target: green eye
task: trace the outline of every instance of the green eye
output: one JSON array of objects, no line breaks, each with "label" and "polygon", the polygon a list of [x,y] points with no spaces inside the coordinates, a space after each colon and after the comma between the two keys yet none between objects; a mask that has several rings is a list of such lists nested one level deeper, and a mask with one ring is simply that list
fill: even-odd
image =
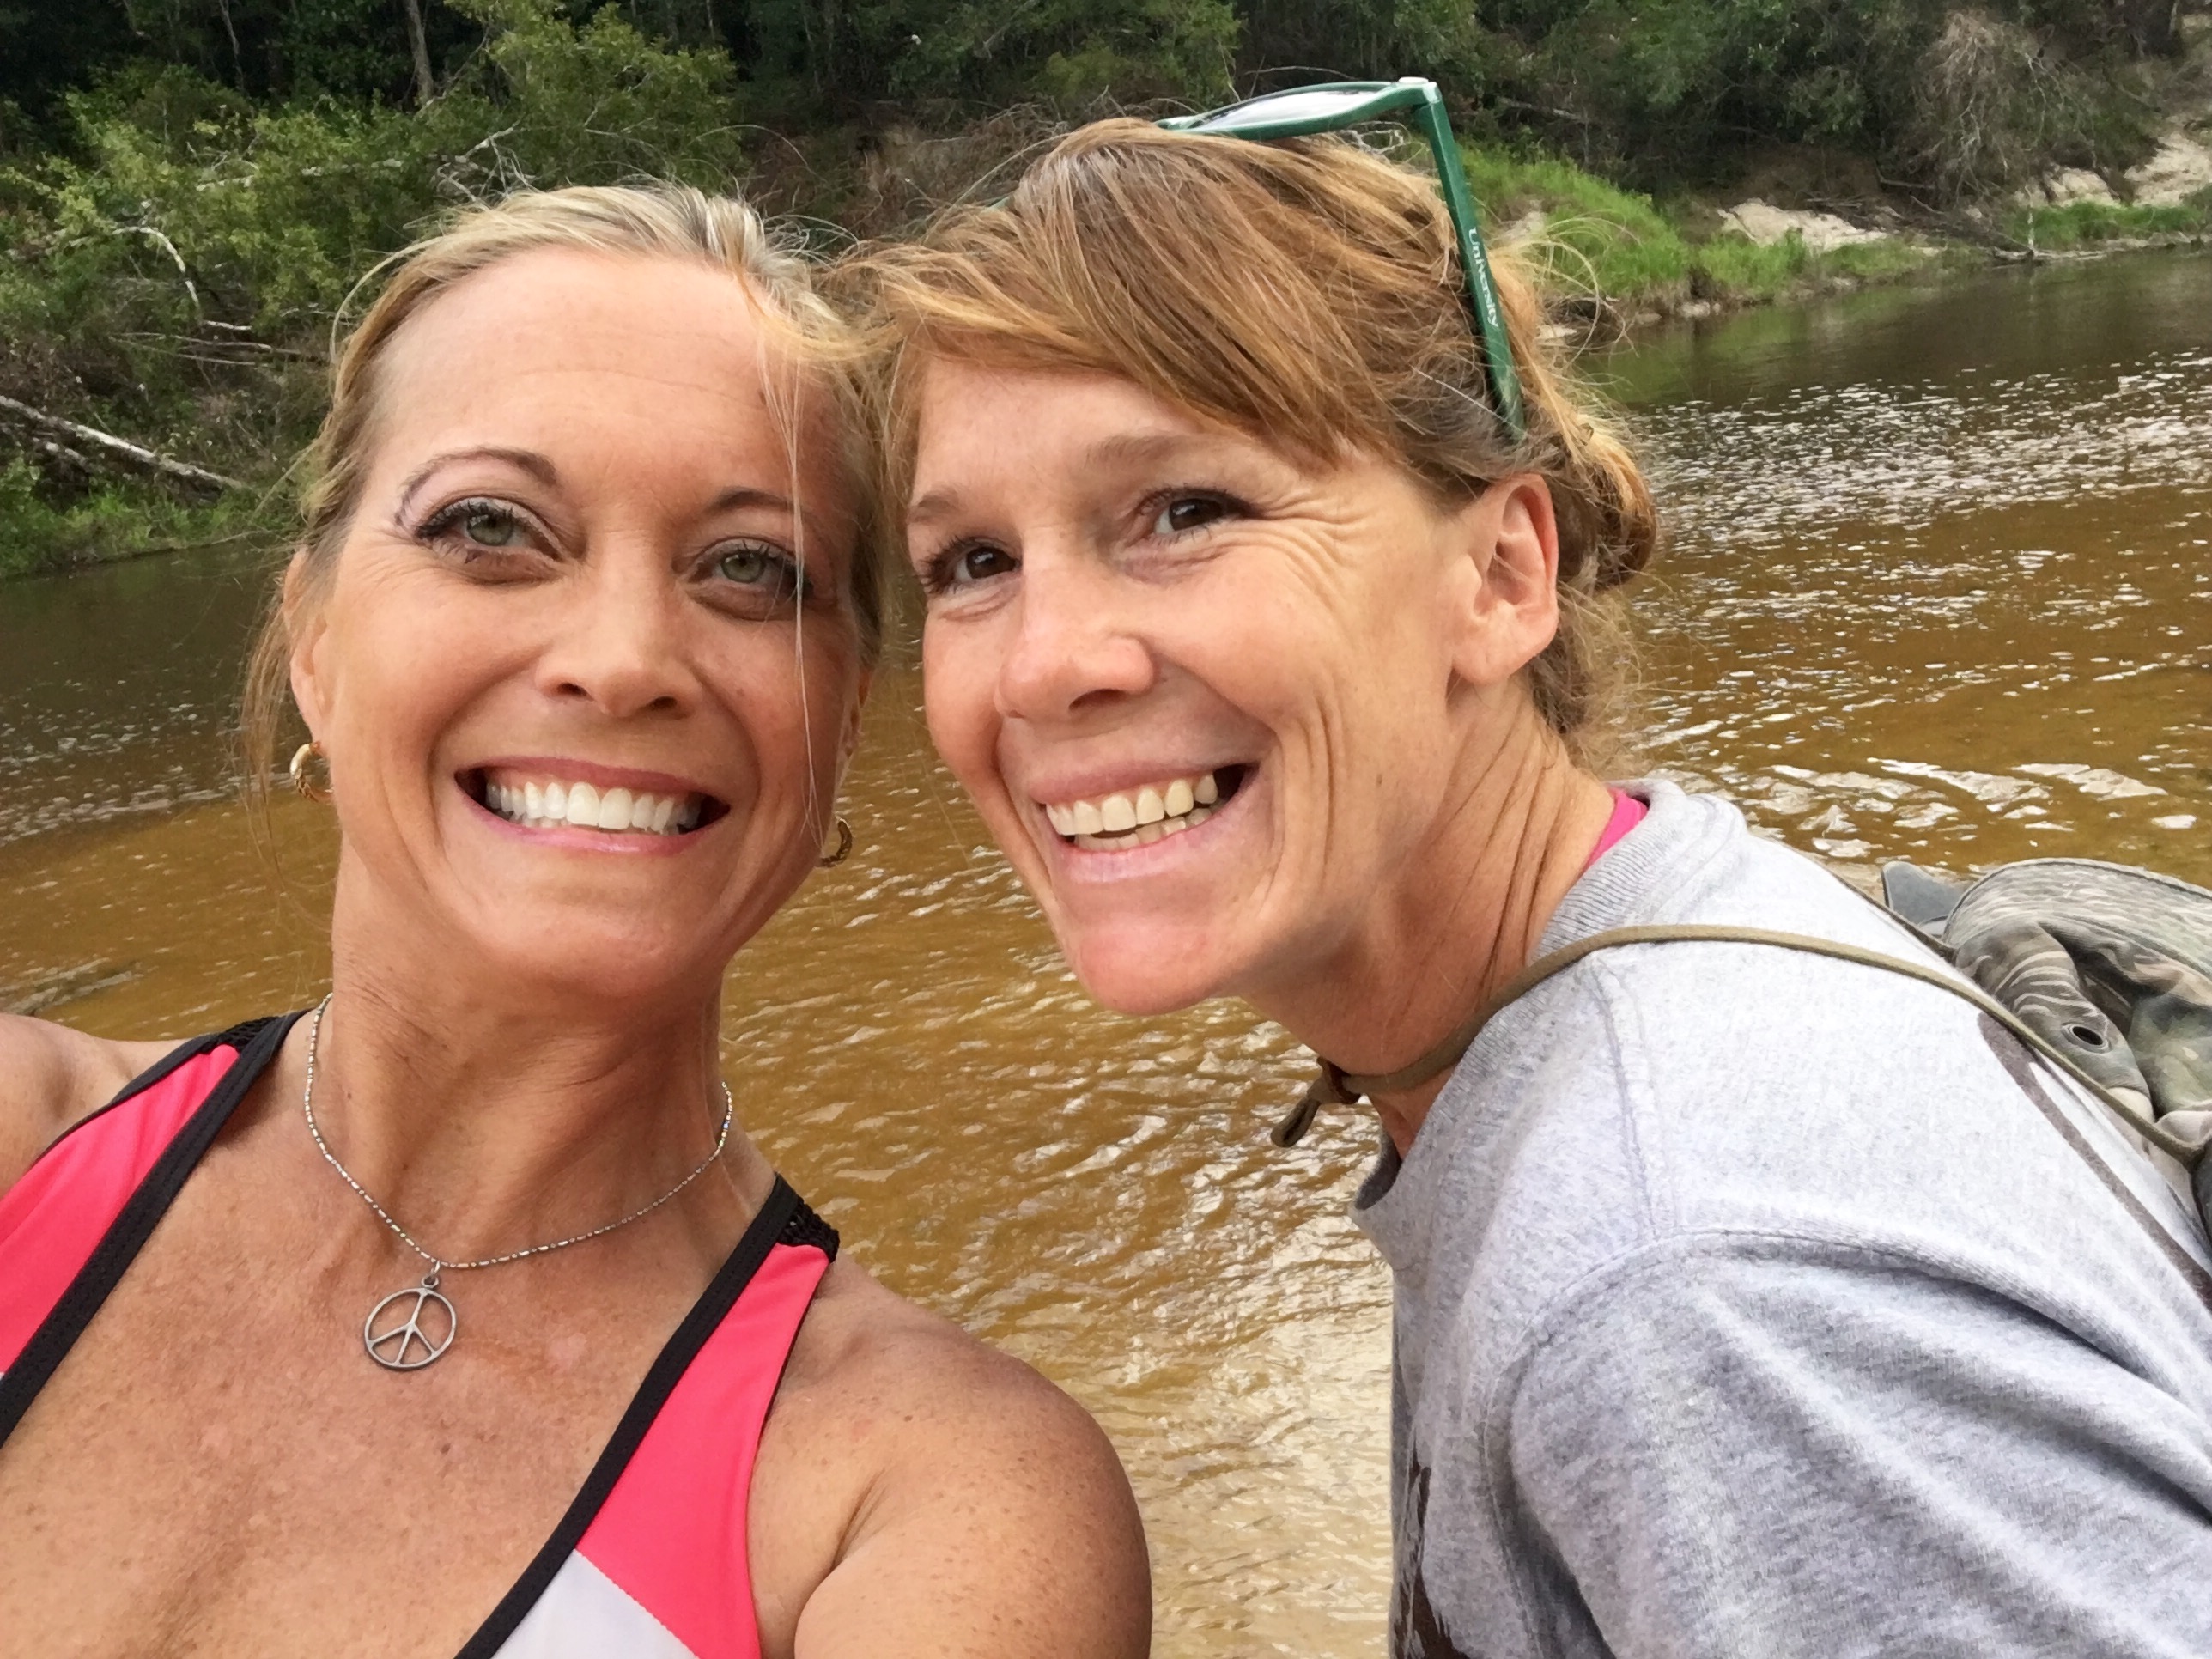
[{"label": "green eye", "polygon": [[773,580],[781,572],[781,562],[763,550],[753,548],[740,548],[724,554],[718,562],[718,570],[725,579],[744,585],[753,586]]},{"label": "green eye", "polygon": [[471,543],[487,547],[507,547],[521,538],[521,526],[513,515],[489,510],[477,510],[469,514],[461,523],[464,534]]},{"label": "green eye", "polygon": [[800,570],[790,556],[770,545],[738,544],[729,547],[714,558],[712,569],[723,580],[757,595],[785,601],[805,592],[805,584]]}]

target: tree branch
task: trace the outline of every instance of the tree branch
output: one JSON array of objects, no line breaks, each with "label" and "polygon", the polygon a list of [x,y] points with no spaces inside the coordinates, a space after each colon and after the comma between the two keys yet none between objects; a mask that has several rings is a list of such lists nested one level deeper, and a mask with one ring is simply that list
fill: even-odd
[{"label": "tree branch", "polygon": [[240,482],[171,458],[98,429],[50,414],[5,396],[0,396],[0,416],[10,416],[39,430],[88,446],[193,488],[218,493],[244,487]]}]

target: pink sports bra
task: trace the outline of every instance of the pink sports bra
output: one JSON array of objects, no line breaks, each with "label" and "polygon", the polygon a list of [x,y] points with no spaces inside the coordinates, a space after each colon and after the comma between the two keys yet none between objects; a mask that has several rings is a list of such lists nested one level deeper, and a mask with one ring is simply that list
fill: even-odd
[{"label": "pink sports bra", "polygon": [[[747,1557],[748,1489],[762,1429],[800,1322],[837,1248],[837,1237],[779,1176],[767,1202],[656,1358],[591,1473],[546,1543],[459,1655],[469,1659],[758,1659],[759,1644]],[[0,1200],[0,1446],[103,1304],[244,1095],[277,1051],[296,1015],[257,1021],[181,1046],[58,1139]]]}]

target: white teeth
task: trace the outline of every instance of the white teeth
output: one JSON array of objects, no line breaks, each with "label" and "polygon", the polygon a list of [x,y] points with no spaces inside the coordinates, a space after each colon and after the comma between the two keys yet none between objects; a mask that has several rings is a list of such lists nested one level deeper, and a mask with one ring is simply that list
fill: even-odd
[{"label": "white teeth", "polygon": [[611,833],[677,834],[696,827],[703,814],[702,797],[662,796],[614,786],[603,793],[591,784],[532,780],[513,783],[485,780],[483,803],[496,815],[532,828],[575,827]]},{"label": "white teeth", "polygon": [[1042,805],[1053,830],[1082,848],[1107,850],[1153,843],[1166,836],[1181,833],[1206,820],[1221,795],[1216,775],[1210,772],[1097,798]]}]

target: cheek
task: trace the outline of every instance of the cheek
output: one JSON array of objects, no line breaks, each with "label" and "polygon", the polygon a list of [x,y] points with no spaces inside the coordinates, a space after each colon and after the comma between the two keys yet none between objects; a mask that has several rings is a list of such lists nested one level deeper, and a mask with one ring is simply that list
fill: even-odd
[{"label": "cheek", "polygon": [[503,626],[477,594],[464,590],[428,605],[408,603],[404,583],[365,583],[336,614],[325,640],[331,712],[338,726],[386,751],[428,749],[447,721],[509,672],[498,644],[514,641],[515,629]]},{"label": "cheek", "polygon": [[997,722],[992,694],[996,666],[989,632],[981,627],[926,621],[923,639],[924,705],[927,723],[933,744],[962,785],[979,798],[989,795],[995,778]]}]

